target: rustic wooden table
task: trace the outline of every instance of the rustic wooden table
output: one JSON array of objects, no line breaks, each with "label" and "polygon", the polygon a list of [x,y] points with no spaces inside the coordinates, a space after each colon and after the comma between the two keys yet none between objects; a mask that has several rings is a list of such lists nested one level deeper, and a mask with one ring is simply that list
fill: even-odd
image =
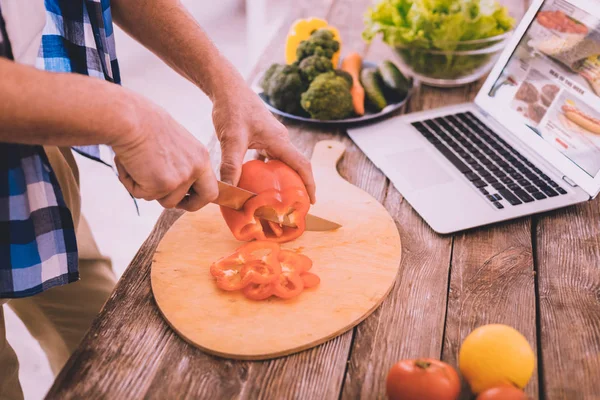
[{"label": "rustic wooden table", "polygon": [[[356,328],[320,346],[289,357],[263,362],[248,362],[224,360],[208,355],[184,342],[165,323],[154,302],[150,285],[150,267],[154,251],[161,238],[181,213],[174,211],[165,212],[121,279],[115,291],[79,347],[60,374],[47,397],[53,399],[88,397],[118,399],[143,398],[343,399],[384,398],[384,382],[387,371],[396,360],[425,356],[439,358],[456,366],[460,343],[475,327],[489,323],[503,323],[513,326],[525,335],[537,353],[538,367],[525,391],[534,398],[561,399],[600,399],[600,209],[597,201],[546,214],[449,236],[439,236],[430,229],[385,177],[348,138],[343,130],[288,123],[293,142],[308,155],[317,141],[332,138],[345,142],[348,150],[338,167],[343,177],[370,193],[385,205],[397,223],[402,238],[403,258],[395,286],[380,308]],[[290,23],[298,17],[320,16],[341,29],[345,49],[355,49],[374,61],[392,55],[382,44],[365,45],[360,38],[363,14],[370,0],[297,0],[291,15],[256,67],[254,76],[271,63],[282,60],[284,36]],[[414,111],[472,100],[480,83],[461,88],[443,90],[424,87],[415,94],[405,112]],[[526,5],[520,0],[506,0],[513,14],[520,18]],[[214,162],[219,161],[218,147],[213,144]]]}]

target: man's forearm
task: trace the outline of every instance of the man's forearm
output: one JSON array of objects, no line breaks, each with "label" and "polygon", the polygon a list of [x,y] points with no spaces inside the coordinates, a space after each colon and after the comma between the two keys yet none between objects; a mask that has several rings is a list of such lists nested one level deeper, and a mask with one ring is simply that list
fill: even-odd
[{"label": "man's forearm", "polygon": [[100,144],[112,144],[118,139],[116,135],[124,130],[123,124],[133,124],[133,104],[131,104],[129,92],[113,84],[96,79],[74,74],[62,74],[40,71],[32,67],[22,65],[0,58],[0,142],[65,146]]},{"label": "man's forearm", "polygon": [[225,91],[233,93],[238,86],[246,85],[242,77],[217,49],[202,29],[185,8],[178,0],[158,0],[141,2],[136,0],[111,0],[113,17],[118,25],[142,44],[160,57],[169,65],[183,76],[197,85],[212,99]]}]

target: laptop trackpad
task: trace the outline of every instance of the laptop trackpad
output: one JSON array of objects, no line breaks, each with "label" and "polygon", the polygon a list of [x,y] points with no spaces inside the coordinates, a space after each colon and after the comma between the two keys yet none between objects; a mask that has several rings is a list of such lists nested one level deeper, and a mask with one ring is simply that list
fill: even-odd
[{"label": "laptop trackpad", "polygon": [[[400,179],[411,185],[413,189],[423,189],[432,186],[450,182],[454,179],[446,170],[443,166],[438,163],[425,149],[415,149],[388,155],[387,158],[389,165],[394,166],[394,174],[401,175]],[[391,180],[394,181],[393,176]]]}]

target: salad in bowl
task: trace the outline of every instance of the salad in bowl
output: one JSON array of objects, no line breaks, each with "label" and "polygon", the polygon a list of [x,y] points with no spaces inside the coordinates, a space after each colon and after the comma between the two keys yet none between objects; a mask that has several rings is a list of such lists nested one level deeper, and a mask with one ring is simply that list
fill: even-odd
[{"label": "salad in bowl", "polygon": [[507,9],[496,0],[380,0],[366,12],[363,38],[368,42],[380,35],[385,43],[392,47],[399,57],[400,65],[404,72],[415,77],[424,83],[436,86],[457,86],[475,81],[489,72],[504,46],[515,24]]}]

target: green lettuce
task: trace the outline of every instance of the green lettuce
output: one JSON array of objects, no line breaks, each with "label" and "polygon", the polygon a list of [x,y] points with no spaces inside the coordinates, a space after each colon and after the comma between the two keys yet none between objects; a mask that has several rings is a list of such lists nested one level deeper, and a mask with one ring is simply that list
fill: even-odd
[{"label": "green lettuce", "polygon": [[455,50],[458,42],[463,41],[488,38],[502,34],[512,29],[515,21],[510,16],[506,7],[501,6],[496,0],[381,0],[366,12],[365,19],[365,28],[363,35],[365,40],[370,41],[380,33],[383,37],[384,42],[392,46],[399,47],[428,48],[440,50]]},{"label": "green lettuce", "polygon": [[394,48],[405,63],[416,73],[429,78],[455,80],[476,73],[486,67],[493,59],[494,51],[468,52],[485,48],[498,44],[501,40],[492,40],[487,43],[470,43],[465,41],[490,38],[505,33],[513,28],[515,22],[508,12],[507,8],[500,5],[497,0],[381,0],[366,11],[363,38],[368,42],[378,35],[382,35],[383,41]]}]

